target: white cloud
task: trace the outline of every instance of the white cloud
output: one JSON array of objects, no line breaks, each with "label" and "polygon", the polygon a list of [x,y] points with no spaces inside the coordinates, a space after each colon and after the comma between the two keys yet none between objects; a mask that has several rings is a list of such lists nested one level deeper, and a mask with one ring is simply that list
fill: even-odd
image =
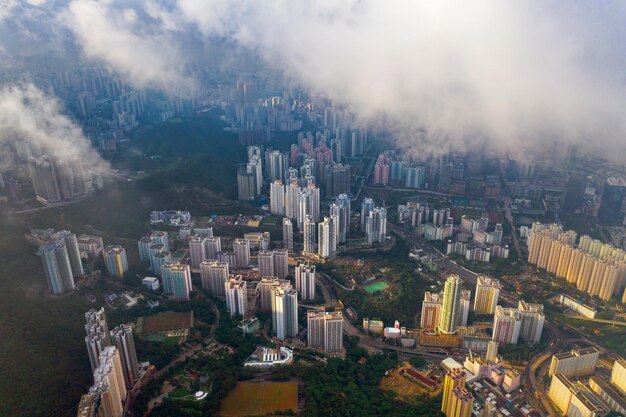
[{"label": "white cloud", "polygon": [[81,129],[63,112],[63,108],[59,101],[31,84],[13,86],[6,86],[0,89],[0,143],[22,139],[38,145],[45,153],[63,158],[81,158],[87,166],[105,173],[110,169],[108,165],[91,146],[88,139],[84,137]]}]

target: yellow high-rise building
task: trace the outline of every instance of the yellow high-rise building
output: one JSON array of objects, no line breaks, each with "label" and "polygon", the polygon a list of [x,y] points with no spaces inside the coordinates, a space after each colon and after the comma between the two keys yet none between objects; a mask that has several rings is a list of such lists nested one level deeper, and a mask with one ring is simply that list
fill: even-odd
[{"label": "yellow high-rise building", "polygon": [[498,280],[481,275],[477,277],[475,296],[474,311],[478,314],[494,314],[496,306],[498,301],[500,285]]},{"label": "yellow high-rise building", "polygon": [[448,410],[444,412],[447,417],[471,417],[472,415],[473,403],[474,399],[471,393],[464,387],[457,387],[452,390],[450,405]]},{"label": "yellow high-rise building", "polygon": [[464,388],[466,380],[466,375],[465,371],[461,368],[455,368],[448,371],[446,375],[444,380],[443,391],[442,406],[441,411],[447,416],[453,415],[448,413],[451,410],[454,403],[453,398],[453,390],[456,388]]}]

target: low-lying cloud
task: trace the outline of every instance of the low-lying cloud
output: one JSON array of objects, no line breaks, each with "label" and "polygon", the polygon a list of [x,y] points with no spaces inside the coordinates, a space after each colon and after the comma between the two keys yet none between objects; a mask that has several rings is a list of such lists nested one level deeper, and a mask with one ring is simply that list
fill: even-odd
[{"label": "low-lying cloud", "polygon": [[60,8],[55,21],[69,31],[86,56],[106,63],[127,76],[134,85],[172,89],[196,85],[193,69],[207,60],[207,45],[216,40],[244,47],[261,57],[269,69],[281,71],[312,91],[325,93],[356,110],[364,119],[383,119],[401,144],[426,152],[461,151],[484,145],[498,151],[516,151],[555,142],[598,148],[614,156],[626,156],[625,80],[626,8],[619,0],[595,4],[579,1],[480,1],[462,3],[446,0],[434,2],[402,0],[391,2],[360,0],[334,1],[278,0],[269,2],[257,0],[154,0],[118,1],[73,0]]},{"label": "low-lying cloud", "polygon": [[62,105],[57,99],[31,84],[0,87],[0,143],[12,143],[18,140],[27,141],[46,154],[63,159],[78,158],[82,160],[86,168],[105,173],[109,172],[109,166],[97,153],[83,134],[81,128],[77,125],[64,113]]}]

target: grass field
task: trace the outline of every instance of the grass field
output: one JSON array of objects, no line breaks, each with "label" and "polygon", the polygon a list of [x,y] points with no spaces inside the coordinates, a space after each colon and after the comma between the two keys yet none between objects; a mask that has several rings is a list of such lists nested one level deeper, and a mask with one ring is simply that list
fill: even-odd
[{"label": "grass field", "polygon": [[264,415],[278,411],[292,410],[295,414],[298,406],[298,382],[265,382],[261,383],[241,382],[226,397],[222,402],[219,415],[225,417],[239,417]]},{"label": "grass field", "polygon": [[375,294],[377,292],[382,291],[388,288],[389,286],[386,282],[382,281],[381,281],[368,285],[364,288],[367,292],[371,294]]}]

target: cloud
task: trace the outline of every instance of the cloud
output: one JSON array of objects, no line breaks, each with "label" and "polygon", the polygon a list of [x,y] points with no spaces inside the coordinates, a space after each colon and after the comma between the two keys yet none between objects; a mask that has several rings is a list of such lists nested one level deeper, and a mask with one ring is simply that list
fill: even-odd
[{"label": "cloud", "polygon": [[190,89],[193,85],[193,79],[186,69],[187,57],[181,56],[181,48],[173,30],[164,19],[172,15],[164,14],[159,18],[160,9],[151,2],[137,2],[142,8],[134,8],[134,2],[123,3],[110,1],[78,0],[70,2],[66,10],[59,14],[59,20],[72,32],[85,55],[90,58],[105,62],[127,77],[129,82],[139,87],[154,86],[167,90],[174,89]]},{"label": "cloud", "polygon": [[108,165],[93,148],[78,126],[63,112],[63,107],[57,99],[47,94],[32,84],[22,84],[24,85],[7,86],[0,88],[0,143],[10,144],[16,140],[25,140],[41,148],[44,153],[64,159],[80,158],[87,168],[107,174],[110,169]]},{"label": "cloud", "polygon": [[56,23],[65,26],[88,58],[104,62],[125,75],[136,87],[155,86],[167,91],[196,88],[201,70],[223,57],[211,54],[211,45],[219,42],[241,47],[262,58],[268,69],[279,71],[313,91],[325,93],[356,110],[365,120],[383,120],[396,139],[415,153],[461,151],[483,146],[498,151],[522,151],[530,147],[558,143],[600,148],[614,156],[626,157],[625,79],[626,4],[608,0],[599,5],[577,0],[545,2],[534,0],[525,2],[480,0],[473,2],[400,0],[392,2],[365,0],[330,1],[276,0],[270,2],[258,0],[73,0],[57,7]]}]

